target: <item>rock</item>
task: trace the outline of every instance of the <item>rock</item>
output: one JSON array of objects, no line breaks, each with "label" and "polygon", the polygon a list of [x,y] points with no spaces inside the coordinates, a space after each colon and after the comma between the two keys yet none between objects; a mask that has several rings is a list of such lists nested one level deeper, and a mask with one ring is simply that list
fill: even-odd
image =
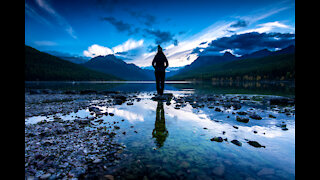
[{"label": "rock", "polygon": [[241,109],[241,105],[238,103],[234,103],[236,104],[232,104],[233,109],[236,110]]},{"label": "rock", "polygon": [[248,141],[247,143],[254,147],[258,148],[262,148],[261,147],[265,148],[265,146],[263,146],[259,143],[256,141]]},{"label": "rock", "polygon": [[238,129],[238,127],[234,125],[233,127],[236,129]]},{"label": "rock", "polygon": [[247,113],[243,111],[239,111],[241,112],[237,112],[237,114],[242,115],[246,115]]},{"label": "rock", "polygon": [[88,110],[92,112],[101,112],[101,109],[100,109],[96,107],[89,107]]},{"label": "rock", "polygon": [[212,140],[210,141],[222,142],[223,140],[223,138],[221,137],[215,137],[209,140]]},{"label": "rock", "polygon": [[270,114],[269,113],[269,118],[276,118],[276,117]]},{"label": "rock", "polygon": [[46,173],[46,174],[41,175],[40,178],[41,179],[47,179],[52,175],[50,173]]},{"label": "rock", "polygon": [[240,141],[236,140],[233,140],[230,142],[238,146],[242,146],[242,143]]},{"label": "rock", "polygon": [[220,112],[221,112],[221,109],[217,107],[216,106],[215,111]]},{"label": "rock", "polygon": [[83,94],[81,95],[86,94],[97,94],[97,91],[93,90],[83,90],[79,92],[81,93],[79,94]]},{"label": "rock", "polygon": [[133,103],[132,102],[128,102],[127,105],[133,105]]},{"label": "rock", "polygon": [[189,168],[190,167],[190,163],[189,163],[185,161],[184,161],[179,165],[183,168]]},{"label": "rock", "polygon": [[220,166],[214,168],[213,171],[214,174],[219,176],[223,176],[225,169],[224,165],[220,165]]},{"label": "rock", "polygon": [[238,122],[242,122],[247,123],[249,122],[249,118],[245,118],[243,117],[244,118],[237,116],[236,119]]},{"label": "rock", "polygon": [[251,118],[257,120],[261,120],[262,118],[262,117],[256,114],[253,114],[249,116]]},{"label": "rock", "polygon": [[111,96],[115,99],[117,99],[122,101],[125,102],[127,98],[125,95],[118,94],[118,95]]},{"label": "rock", "polygon": [[120,99],[114,99],[113,102],[115,105],[120,105],[124,102]]},{"label": "rock", "polygon": [[92,162],[92,163],[96,164],[102,162],[102,160],[98,158],[96,159]]},{"label": "rock", "polygon": [[81,176],[81,175],[86,173],[86,169],[82,167],[74,167],[76,168],[72,168],[69,173],[72,177],[77,177]]},{"label": "rock", "polygon": [[293,99],[282,97],[276,97],[269,99],[270,105],[294,105],[295,103],[295,99]]},{"label": "rock", "polygon": [[104,175],[104,179],[105,178],[108,180],[114,180],[114,176],[110,175]]},{"label": "rock", "polygon": [[267,175],[273,175],[274,173],[274,169],[268,168],[264,168],[257,173],[258,176]]}]

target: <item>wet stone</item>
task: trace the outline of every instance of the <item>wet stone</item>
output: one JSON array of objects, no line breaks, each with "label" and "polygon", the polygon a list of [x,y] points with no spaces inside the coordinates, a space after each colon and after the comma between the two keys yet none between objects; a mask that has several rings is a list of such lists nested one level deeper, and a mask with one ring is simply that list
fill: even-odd
[{"label": "wet stone", "polygon": [[242,143],[240,141],[236,140],[233,140],[230,142],[238,146],[242,146]]},{"label": "wet stone", "polygon": [[256,114],[253,114],[249,116],[251,118],[257,120],[261,120],[262,118],[262,117]]},{"label": "wet stone", "polygon": [[221,137],[215,137],[210,139],[211,141],[222,142],[223,140],[223,138]]},{"label": "wet stone", "polygon": [[254,147],[258,148],[262,148],[261,147],[265,148],[265,146],[263,146],[259,143],[256,141],[248,141],[247,143]]},{"label": "wet stone", "polygon": [[238,122],[248,123],[249,122],[249,118],[241,117],[237,116],[236,119]]}]

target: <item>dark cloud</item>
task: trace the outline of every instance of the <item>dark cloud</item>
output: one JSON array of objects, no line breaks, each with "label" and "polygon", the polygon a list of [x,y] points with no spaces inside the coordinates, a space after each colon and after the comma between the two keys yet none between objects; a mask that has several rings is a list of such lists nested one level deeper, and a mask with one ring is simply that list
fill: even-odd
[{"label": "dark cloud", "polygon": [[191,53],[192,54],[200,54],[202,52],[199,50],[203,50],[204,48],[197,47],[194,49],[193,50]]},{"label": "dark cloud", "polygon": [[157,46],[149,45],[147,48],[148,52],[152,52],[157,51]]},{"label": "dark cloud", "polygon": [[166,43],[172,41],[173,41],[173,43],[177,45],[178,43],[179,42],[175,39],[173,39],[174,35],[174,34],[170,33],[172,32],[166,31],[154,30],[144,29],[145,33],[149,35],[150,35],[155,38],[155,43],[157,44],[161,44]]},{"label": "dark cloud", "polygon": [[[209,47],[204,50],[207,52],[218,52],[227,49],[231,49],[235,51],[235,53],[240,54],[250,53],[257,50],[265,49],[284,48],[290,45],[296,44],[295,43],[295,34],[283,33],[264,33],[253,32],[249,33],[241,34],[238,35],[236,34],[229,37],[224,37],[213,40],[210,44],[209,42]],[[198,52],[199,49],[195,48],[194,52]]]},{"label": "dark cloud", "polygon": [[101,19],[110,23],[120,32],[128,32],[126,33],[131,34],[139,32],[140,29],[138,28],[134,28],[133,25],[126,23],[120,20],[118,20],[113,17],[105,17]]},{"label": "dark cloud", "polygon": [[179,40],[175,39],[173,41],[174,46],[178,46],[178,41]]},{"label": "dark cloud", "polygon": [[152,15],[148,14],[144,14],[144,12],[140,11],[129,11],[130,15],[131,15],[139,20],[140,22],[149,27],[153,26],[157,21],[156,17]]},{"label": "dark cloud", "polygon": [[230,26],[230,27],[237,28],[244,27],[248,26],[248,22],[243,20],[240,20],[235,23],[231,25]]}]

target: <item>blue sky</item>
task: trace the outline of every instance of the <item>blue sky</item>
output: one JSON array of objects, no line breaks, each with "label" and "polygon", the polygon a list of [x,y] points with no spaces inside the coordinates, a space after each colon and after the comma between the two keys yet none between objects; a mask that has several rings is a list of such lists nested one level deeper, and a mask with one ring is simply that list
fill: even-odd
[{"label": "blue sky", "polygon": [[[134,0],[95,0],[89,1],[79,0],[75,1],[67,0],[25,0],[25,44],[42,51],[68,54],[72,56],[83,56],[90,58],[100,55],[113,54],[141,67],[150,66],[157,44],[161,44],[168,59],[171,67],[180,67],[192,63],[199,55],[220,54],[227,51],[239,56],[264,48],[272,50],[277,50],[294,43],[295,35],[295,1],[289,0],[280,1],[276,0],[241,0],[225,0],[221,1],[209,0],[144,1]],[[255,37],[258,41],[247,41]]]}]

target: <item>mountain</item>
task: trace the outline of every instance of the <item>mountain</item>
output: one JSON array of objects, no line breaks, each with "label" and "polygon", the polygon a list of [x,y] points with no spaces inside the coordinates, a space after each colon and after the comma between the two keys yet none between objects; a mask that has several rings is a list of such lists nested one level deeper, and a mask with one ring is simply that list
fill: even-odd
[{"label": "mountain", "polygon": [[242,55],[239,59],[240,59],[257,58],[269,56],[274,55],[287,54],[294,53],[295,51],[295,46],[293,45],[291,45],[286,48],[276,51],[269,51],[268,49],[264,49],[254,52],[250,54],[246,54]]},{"label": "mountain", "polygon": [[178,74],[191,71],[195,69],[199,68],[203,66],[206,66],[216,64],[233,61],[233,60],[237,59],[237,57],[233,55],[229,52],[225,52],[223,56],[207,56],[209,55],[204,56],[200,56],[194,61],[189,65],[186,66],[180,70],[175,74]]},{"label": "mountain", "polygon": [[41,52],[31,47],[25,45],[25,80],[28,81],[78,81],[101,80],[121,80],[120,78],[107,74],[99,72],[94,71],[77,64],[61,59],[55,56],[51,55],[47,53]]},{"label": "mountain", "polygon": [[56,51],[45,51],[45,53],[47,53],[51,55],[55,56],[63,60],[66,60],[76,64],[81,64],[86,62],[90,60],[86,57],[82,56],[78,56],[67,53]]},{"label": "mountain", "polygon": [[171,80],[293,80],[295,75],[295,50],[294,46],[290,46],[281,50],[272,52],[267,50],[261,50],[245,56],[239,57],[228,62],[223,62],[212,64],[199,66],[189,71],[181,71],[177,74],[169,78]]},{"label": "mountain", "polygon": [[101,72],[107,73],[121,78],[125,80],[154,80],[154,73],[152,70],[142,69],[139,67],[133,64],[127,63],[122,60],[117,58],[113,55],[109,55],[105,56],[98,56],[94,58],[83,64],[81,64],[85,67]]},{"label": "mountain", "polygon": [[240,59],[256,58],[258,58],[268,56],[272,54],[272,51],[270,51],[267,49],[263,49],[258,51],[257,51],[250,54],[246,54],[242,55]]}]

